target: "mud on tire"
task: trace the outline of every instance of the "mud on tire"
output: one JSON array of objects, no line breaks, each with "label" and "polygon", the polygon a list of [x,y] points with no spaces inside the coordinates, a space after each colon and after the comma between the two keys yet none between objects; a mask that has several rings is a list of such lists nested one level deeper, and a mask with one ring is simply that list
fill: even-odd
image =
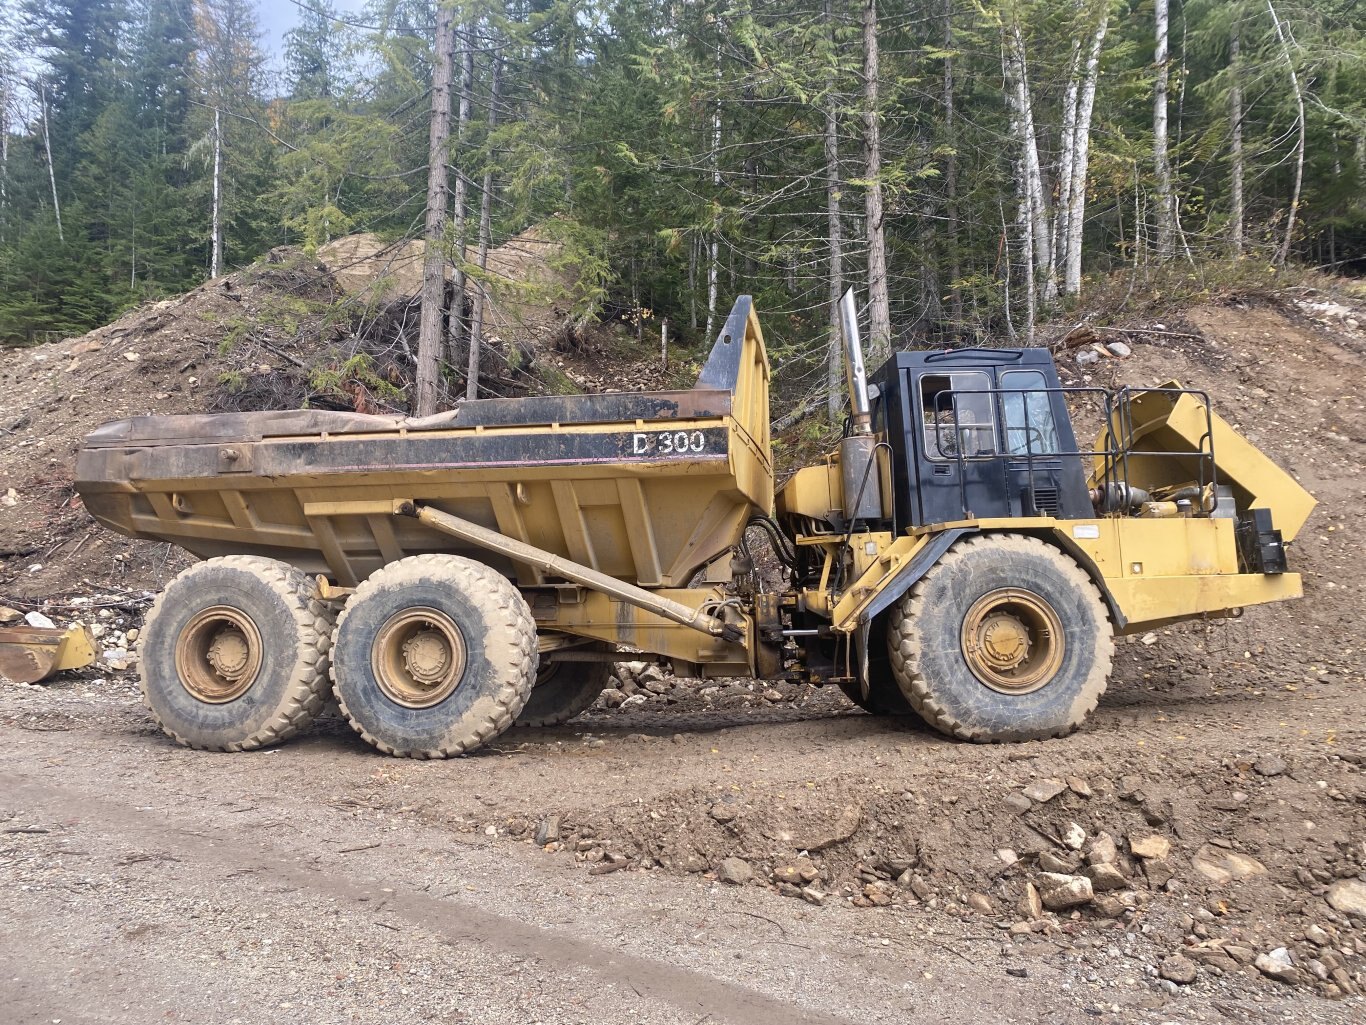
[{"label": "mud on tire", "polygon": [[537,662],[536,627],[528,605],[507,577],[480,563],[451,555],[428,554],[401,559],[379,570],[362,583],[339,616],[333,636],[332,673],[341,713],[367,742],[389,755],[443,759],[475,749],[505,731],[524,707],[534,681]]},{"label": "mud on tire", "polygon": [[1093,711],[1108,682],[1114,654],[1113,631],[1101,595],[1087,574],[1069,556],[1037,539],[1017,534],[981,535],[957,543],[889,612],[888,649],[896,682],[912,707],[938,731],[972,741],[1016,741],[1061,736],[1074,731]]},{"label": "mud on tire", "polygon": [[177,575],[160,594],[147,615],[139,641],[141,690],[144,702],[165,732],[182,745],[206,750],[239,751],[263,747],[290,738],[309,724],[330,694],[328,654],[334,617],[326,605],[315,598],[312,583],[302,572],[282,562],[255,556],[228,556],[197,563]]}]

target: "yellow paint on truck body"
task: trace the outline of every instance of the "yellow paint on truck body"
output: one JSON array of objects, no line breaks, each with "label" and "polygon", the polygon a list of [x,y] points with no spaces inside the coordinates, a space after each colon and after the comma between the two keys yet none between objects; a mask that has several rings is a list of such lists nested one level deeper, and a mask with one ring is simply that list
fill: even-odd
[{"label": "yellow paint on truck body", "polygon": [[1225,617],[1244,607],[1302,596],[1302,583],[1299,574],[1239,573],[1233,520],[1201,518],[1148,519],[1121,517],[1060,521],[1046,517],[966,520],[923,528],[889,543],[840,599],[831,618],[836,629],[848,633],[857,627],[860,613],[894,579],[898,570],[935,536],[947,530],[964,529],[979,533],[1028,533],[1066,550],[1080,551],[1092,564],[1099,585],[1106,591],[1125,620],[1119,632],[1128,633],[1198,616]]}]

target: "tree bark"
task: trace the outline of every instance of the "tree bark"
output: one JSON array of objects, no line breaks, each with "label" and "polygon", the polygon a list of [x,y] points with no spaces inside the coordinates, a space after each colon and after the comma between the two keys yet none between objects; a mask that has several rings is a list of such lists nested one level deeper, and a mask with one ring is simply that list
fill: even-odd
[{"label": "tree bark", "polygon": [[55,171],[53,166],[50,137],[50,130],[47,110],[45,85],[40,89],[44,144],[47,159],[48,171],[57,229],[59,234],[59,241],[64,244],[64,233],[62,225],[60,206],[57,189],[55,182]]},{"label": "tree bark", "polygon": [[[1049,275],[1052,266],[1047,200],[1044,192],[1027,70],[1027,62],[1022,31],[1016,22],[1010,27],[1008,45],[1010,57],[1007,63],[1008,85],[1014,108],[1014,127],[1021,151],[1019,183],[1022,216],[1028,219],[1028,251],[1031,261],[1029,274],[1026,280],[1028,294],[1033,296],[1037,306],[1037,280],[1039,274]],[[1056,297],[1056,281],[1050,278],[1045,285],[1045,300],[1052,302]]]},{"label": "tree bark", "polygon": [[212,236],[210,278],[217,278],[221,272],[223,242],[222,233],[221,202],[221,156],[222,150],[221,111],[215,106],[213,133],[213,162],[211,232]]},{"label": "tree bark", "polygon": [[[470,332],[466,392],[466,399],[477,398],[487,292],[483,273],[487,268],[491,228],[491,206],[493,187],[493,154],[491,149],[488,158],[490,162],[483,177],[478,242],[477,264],[481,274],[473,301]],[[500,95],[502,58],[500,50],[496,50],[492,64],[490,104],[487,122],[489,134],[493,133],[497,126]]]},{"label": "tree bark", "polygon": [[1298,132],[1294,183],[1284,236],[1273,260],[1277,266],[1283,266],[1286,261],[1293,239],[1302,187],[1305,158],[1307,126],[1303,94],[1283,25],[1271,1],[1267,0],[1267,8],[1272,20],[1296,99]]},{"label": "tree bark", "polygon": [[1172,174],[1168,151],[1168,102],[1169,80],[1168,57],[1168,0],[1155,0],[1155,48],[1156,80],[1154,92],[1154,161],[1157,191],[1157,253],[1159,260],[1168,260],[1174,255],[1175,219],[1172,189]]},{"label": "tree bark", "polygon": [[1099,60],[1108,26],[1108,10],[1102,8],[1099,23],[1092,37],[1079,97],[1073,149],[1073,165],[1070,188],[1064,199],[1068,206],[1064,291],[1068,296],[1080,293],[1082,265],[1082,247],[1089,164],[1089,141],[1098,75]]},{"label": "tree bark", "polygon": [[881,172],[880,112],[879,107],[879,60],[877,0],[863,0],[865,163],[865,176],[869,183],[865,197],[866,230],[868,247],[868,283],[870,310],[869,362],[876,367],[889,354],[891,347],[891,333]]},{"label": "tree bark", "polygon": [[1056,198],[1052,217],[1050,278],[1055,284],[1065,274],[1066,242],[1070,231],[1069,222],[1071,211],[1070,201],[1076,161],[1076,130],[1078,121],[1082,71],[1081,56],[1082,41],[1079,35],[1073,39],[1063,100],[1062,123],[1059,138],[1059,150]]},{"label": "tree bark", "polygon": [[715,56],[715,75],[717,95],[712,107],[710,161],[712,174],[713,196],[713,216],[708,251],[707,281],[708,289],[706,328],[705,335],[708,340],[713,339],[718,299],[719,248],[719,213],[721,178],[719,167],[719,152],[721,141],[721,49],[718,41]]},{"label": "tree bark", "polygon": [[[839,302],[844,291],[841,195],[842,188],[839,160],[838,131],[838,100],[832,75],[827,81],[824,142],[827,229],[829,250],[829,341],[827,357],[827,412],[831,422],[838,422],[843,406],[843,348],[840,342]],[[835,43],[832,0],[824,0],[824,17],[834,46]]]},{"label": "tree bark", "polygon": [[945,162],[945,231],[949,274],[950,320],[950,333],[956,337],[962,328],[964,311],[962,293],[959,283],[963,277],[958,235],[959,229],[957,142],[955,116],[955,88],[953,55],[953,0],[944,0],[943,13],[943,48],[945,52],[943,83],[944,129],[947,151]]},{"label": "tree bark", "polygon": [[446,218],[447,146],[450,124],[450,93],[453,56],[453,9],[445,4],[437,3],[431,118],[429,133],[428,181],[425,217],[423,283],[417,357],[415,415],[426,416],[436,412],[440,393],[440,362],[443,338],[441,318],[444,301],[445,279],[442,246]]},{"label": "tree bark", "polygon": [[1232,81],[1230,92],[1230,114],[1232,135],[1230,149],[1230,184],[1232,248],[1236,258],[1243,255],[1245,231],[1244,187],[1242,72],[1239,25],[1235,19],[1230,35],[1230,74]]},{"label": "tree bark", "polygon": [[465,168],[466,158],[464,147],[470,115],[474,65],[473,24],[466,23],[458,32],[462,68],[458,93],[456,141],[454,151],[455,176],[453,221],[452,300],[448,315],[447,333],[449,358],[458,365],[462,356],[468,359],[464,349],[465,334],[464,305],[466,288],[465,257],[467,229],[468,179]]},{"label": "tree bark", "polygon": [[0,84],[0,245],[8,239],[9,180],[8,175],[8,163],[11,93],[11,86],[8,76]]}]

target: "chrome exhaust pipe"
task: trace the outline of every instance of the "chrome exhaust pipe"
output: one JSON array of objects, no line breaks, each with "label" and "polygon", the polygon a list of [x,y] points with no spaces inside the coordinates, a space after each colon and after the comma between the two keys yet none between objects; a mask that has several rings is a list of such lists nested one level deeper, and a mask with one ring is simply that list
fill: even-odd
[{"label": "chrome exhaust pipe", "polygon": [[878,443],[871,430],[871,405],[857,319],[854,291],[850,287],[840,301],[840,323],[844,346],[846,374],[851,406],[851,434],[841,441],[840,457],[844,515],[851,525],[858,521],[874,520],[882,517],[881,475],[877,458]]},{"label": "chrome exhaust pipe", "polygon": [[845,293],[840,301],[840,322],[844,348],[847,382],[850,395],[853,432],[859,434],[871,434],[871,409],[864,361],[859,332],[854,291],[851,287]]}]

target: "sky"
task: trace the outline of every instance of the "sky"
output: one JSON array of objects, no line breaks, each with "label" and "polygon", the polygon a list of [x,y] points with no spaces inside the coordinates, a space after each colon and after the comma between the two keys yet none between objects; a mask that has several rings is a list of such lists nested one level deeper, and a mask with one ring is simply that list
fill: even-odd
[{"label": "sky", "polygon": [[[298,23],[299,3],[309,3],[310,0],[262,0],[256,0],[260,25],[264,34],[263,44],[278,70],[282,65],[282,56],[285,34]],[[365,0],[333,0],[332,6],[339,13],[355,13],[361,10]]]}]

